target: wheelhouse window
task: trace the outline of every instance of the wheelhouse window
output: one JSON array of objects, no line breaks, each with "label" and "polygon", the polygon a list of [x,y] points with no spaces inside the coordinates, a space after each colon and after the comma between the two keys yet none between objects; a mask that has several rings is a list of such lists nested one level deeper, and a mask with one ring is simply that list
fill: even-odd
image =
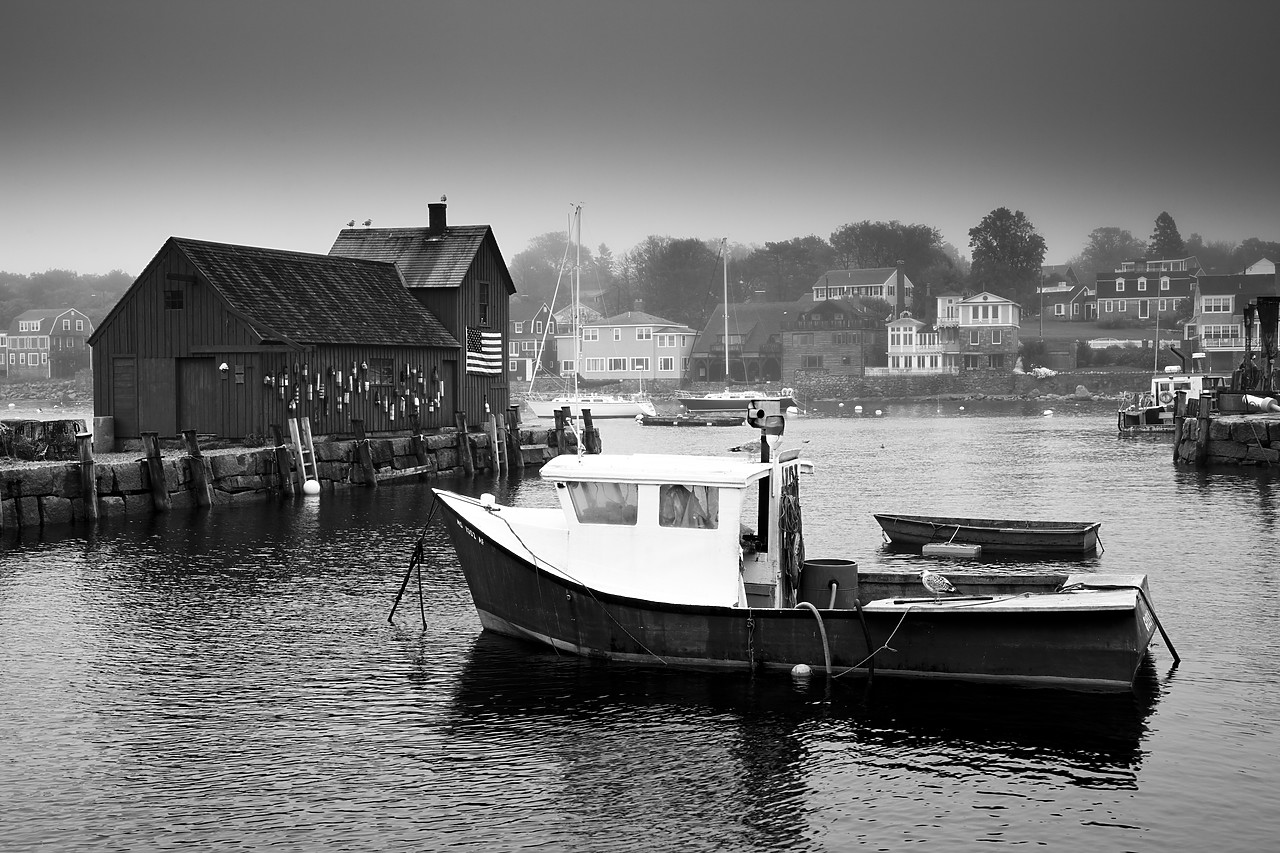
[{"label": "wheelhouse window", "polygon": [[638,488],[637,484],[582,482],[569,481],[562,485],[567,489],[579,523],[591,524],[635,525],[637,520]]},{"label": "wheelhouse window", "polygon": [[696,485],[664,484],[659,487],[659,526],[701,529],[718,529],[718,488]]}]

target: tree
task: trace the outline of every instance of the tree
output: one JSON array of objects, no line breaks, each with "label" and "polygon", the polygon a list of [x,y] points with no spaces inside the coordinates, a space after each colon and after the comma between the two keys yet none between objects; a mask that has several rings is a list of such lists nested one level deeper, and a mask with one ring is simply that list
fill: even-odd
[{"label": "tree", "polygon": [[1113,226],[1096,227],[1090,234],[1087,241],[1080,254],[1071,260],[1071,264],[1081,282],[1091,282],[1094,275],[1113,271],[1118,268],[1122,261],[1134,259],[1142,256],[1146,248],[1145,244],[1133,236],[1130,231]]},{"label": "tree", "polygon": [[763,248],[754,249],[742,262],[736,275],[731,269],[731,276],[750,283],[753,291],[766,291],[758,301],[793,301],[808,293],[824,273],[833,268],[836,258],[831,246],[819,236],[811,235],[780,242],[767,242]]},{"label": "tree", "polygon": [[895,266],[899,259],[904,261],[907,274],[914,278],[920,270],[947,263],[948,257],[942,247],[941,232],[934,227],[920,224],[905,225],[896,220],[888,222],[866,220],[858,223],[846,224],[831,234],[830,245],[835,254],[836,263],[843,269],[869,269]]},{"label": "tree", "polygon": [[1280,242],[1274,241],[1264,241],[1256,237],[1251,237],[1242,241],[1233,253],[1234,271],[1242,271],[1262,258],[1266,258],[1280,264]]},{"label": "tree", "polygon": [[702,328],[712,306],[720,302],[722,276],[719,246],[711,247],[700,239],[651,236],[624,256],[621,275],[644,301],[645,312],[695,328]]},{"label": "tree", "polygon": [[1163,212],[1155,219],[1155,229],[1151,236],[1148,248],[1148,258],[1153,260],[1166,259],[1178,259],[1187,257],[1186,247],[1179,233],[1173,218],[1168,212]]},{"label": "tree", "polygon": [[971,276],[974,286],[994,292],[1029,306],[1034,299],[1046,248],[1044,240],[1022,211],[1011,212],[1008,208],[1002,207],[992,211],[976,226],[969,231],[972,256],[972,269]]},{"label": "tree", "polygon": [[1198,234],[1193,233],[1186,239],[1185,244],[1187,255],[1196,257],[1202,269],[1213,274],[1228,274],[1236,270],[1234,258],[1239,247],[1234,243],[1227,241],[1206,241]]}]

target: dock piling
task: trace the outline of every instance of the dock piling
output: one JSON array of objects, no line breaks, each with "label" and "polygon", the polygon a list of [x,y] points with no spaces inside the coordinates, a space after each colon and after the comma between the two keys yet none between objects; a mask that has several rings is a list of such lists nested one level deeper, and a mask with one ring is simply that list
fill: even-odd
[{"label": "dock piling", "polygon": [[80,478],[82,499],[84,503],[85,517],[90,520],[95,520],[99,517],[95,458],[93,448],[93,437],[90,433],[78,434],[77,439],[80,462]]},{"label": "dock piling", "polygon": [[144,463],[149,476],[151,492],[155,511],[160,512],[170,512],[171,504],[167,489],[167,485],[161,453],[158,440],[158,432],[141,432],[141,437],[145,453]]},{"label": "dock piling", "polygon": [[197,506],[207,507],[212,505],[212,492],[209,480],[209,473],[200,449],[195,429],[187,429],[182,432],[187,446],[187,461],[191,479],[194,499]]}]

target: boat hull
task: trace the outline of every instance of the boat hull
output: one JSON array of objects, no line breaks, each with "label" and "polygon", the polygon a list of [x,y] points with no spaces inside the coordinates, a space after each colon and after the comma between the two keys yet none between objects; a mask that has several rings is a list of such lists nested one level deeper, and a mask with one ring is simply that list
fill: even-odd
[{"label": "boat hull", "polygon": [[648,400],[593,398],[585,398],[576,400],[559,399],[549,400],[526,400],[526,403],[535,416],[541,418],[553,418],[556,412],[568,406],[574,417],[579,417],[584,410],[589,411],[593,418],[632,418],[642,415],[656,416],[656,410],[652,402]]},{"label": "boat hull", "polygon": [[602,593],[573,582],[497,545],[442,501],[443,514],[483,628],[497,633],[541,643],[581,656],[634,663],[700,668],[788,668],[805,663],[820,673],[827,662],[824,647],[829,649],[832,674],[867,674],[873,661],[875,675],[971,680],[1102,690],[1130,689],[1153,632],[1153,619],[1135,586],[1127,595],[1110,593],[1111,608],[1072,607],[1045,610],[993,596],[981,604],[970,598],[937,602],[899,576],[880,591],[901,590],[907,598],[870,602],[860,611],[852,609],[748,608],[668,604]]},{"label": "boat hull", "polygon": [[785,412],[794,407],[798,408],[797,402],[791,396],[781,396],[761,395],[763,396],[709,397],[683,397],[678,400],[686,411],[692,414],[719,413],[740,414],[744,415],[751,401],[777,401],[781,411]]},{"label": "boat hull", "polygon": [[920,552],[925,545],[945,543],[981,545],[983,555],[1015,556],[1030,555],[1049,557],[1077,558],[1089,556],[1097,552],[1099,522],[1056,522],[961,518],[875,514],[892,549]]}]

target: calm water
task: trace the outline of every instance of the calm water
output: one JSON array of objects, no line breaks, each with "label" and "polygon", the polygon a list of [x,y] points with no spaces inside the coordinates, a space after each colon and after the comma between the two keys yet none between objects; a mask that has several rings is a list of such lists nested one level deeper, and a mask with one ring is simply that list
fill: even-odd
[{"label": "calm water", "polygon": [[[1274,850],[1280,833],[1280,656],[1279,479],[1265,472],[1198,473],[1174,468],[1168,439],[1118,439],[1109,404],[991,404],[888,405],[882,418],[811,417],[790,421],[783,446],[802,446],[818,470],[803,482],[809,556],[854,558],[864,567],[914,565],[921,559],[882,554],[874,510],[1101,520],[1105,551],[1088,569],[1148,572],[1158,613],[1184,661],[1174,670],[1168,648],[1158,641],[1135,693],[1111,696],[1051,691],[854,682],[798,687],[786,675],[698,675],[587,662],[481,634],[459,570],[438,529],[427,531],[433,557],[423,579],[426,625],[422,630],[415,584],[391,626],[385,621],[425,514],[427,488],[416,483],[167,518],[104,522],[97,528],[6,540],[0,556],[0,850],[242,849],[599,850],[976,850],[1022,845],[1061,850]],[[628,421],[600,422],[605,449],[721,453],[754,437],[749,429],[647,429]],[[551,489],[534,476],[503,483],[485,477],[448,486],[526,504],[551,505]]]}]

